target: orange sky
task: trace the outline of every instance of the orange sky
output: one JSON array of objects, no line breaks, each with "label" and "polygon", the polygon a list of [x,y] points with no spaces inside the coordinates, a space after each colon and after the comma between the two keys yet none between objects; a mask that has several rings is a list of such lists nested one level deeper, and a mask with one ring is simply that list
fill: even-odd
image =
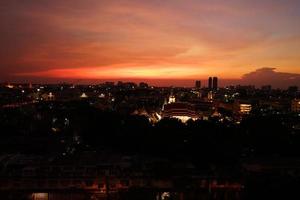
[{"label": "orange sky", "polygon": [[224,79],[239,79],[244,74],[263,67],[276,67],[277,71],[293,73],[300,73],[300,3],[296,0],[255,0],[249,1],[227,0],[154,0],[150,1],[142,0],[79,0],[67,1],[55,0],[29,1],[5,0],[0,9],[1,32],[0,63],[0,79],[24,77],[27,81],[28,77],[98,79],[138,78],[155,79],[205,79],[209,76],[218,76]]}]

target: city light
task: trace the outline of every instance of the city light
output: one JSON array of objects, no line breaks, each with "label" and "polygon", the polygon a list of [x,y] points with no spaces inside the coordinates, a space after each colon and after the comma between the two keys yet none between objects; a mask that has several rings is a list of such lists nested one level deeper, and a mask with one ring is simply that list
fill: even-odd
[{"label": "city light", "polygon": [[89,97],[85,94],[87,93],[82,93],[80,97],[81,98],[87,98]]},{"label": "city light", "polygon": [[252,109],[252,105],[250,104],[240,104],[240,112],[243,114],[249,114],[250,113]]},{"label": "city light", "polygon": [[48,193],[33,193],[32,196],[32,200],[48,200],[49,198],[49,197]]}]

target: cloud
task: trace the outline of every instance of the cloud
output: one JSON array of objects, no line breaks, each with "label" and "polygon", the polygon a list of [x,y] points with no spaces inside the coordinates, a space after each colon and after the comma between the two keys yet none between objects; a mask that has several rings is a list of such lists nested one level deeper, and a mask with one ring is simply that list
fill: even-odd
[{"label": "cloud", "polygon": [[265,68],[261,68],[247,74],[243,75],[241,82],[244,84],[249,84],[253,85],[254,84],[258,86],[267,85],[271,85],[275,88],[285,88],[289,86],[295,85],[300,86],[300,74],[291,73],[279,72],[276,71],[276,68],[266,67]]}]

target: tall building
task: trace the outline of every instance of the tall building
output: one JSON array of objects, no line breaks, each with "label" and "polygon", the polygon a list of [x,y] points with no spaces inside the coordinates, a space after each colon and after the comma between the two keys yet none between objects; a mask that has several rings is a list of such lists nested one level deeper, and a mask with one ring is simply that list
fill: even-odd
[{"label": "tall building", "polygon": [[218,88],[218,78],[216,77],[209,77],[208,82],[208,88],[211,90],[217,90]]},{"label": "tall building", "polygon": [[200,80],[196,80],[195,84],[195,88],[200,89],[201,87],[201,81]]},{"label": "tall building", "polygon": [[218,89],[218,78],[217,77],[213,77],[213,89],[216,90]]},{"label": "tall building", "polygon": [[208,88],[211,89],[212,89],[213,84],[213,80],[212,77],[209,77],[208,82]]}]

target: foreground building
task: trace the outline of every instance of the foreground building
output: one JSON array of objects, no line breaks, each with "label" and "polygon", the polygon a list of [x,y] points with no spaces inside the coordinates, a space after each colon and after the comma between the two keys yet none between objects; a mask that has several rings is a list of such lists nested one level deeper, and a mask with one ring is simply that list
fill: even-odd
[{"label": "foreground building", "polygon": [[162,115],[163,118],[176,118],[182,121],[183,122],[185,122],[191,119],[194,120],[198,119],[200,117],[196,110],[196,108],[194,104],[181,102],[179,102],[175,103],[165,104],[164,109]]}]

